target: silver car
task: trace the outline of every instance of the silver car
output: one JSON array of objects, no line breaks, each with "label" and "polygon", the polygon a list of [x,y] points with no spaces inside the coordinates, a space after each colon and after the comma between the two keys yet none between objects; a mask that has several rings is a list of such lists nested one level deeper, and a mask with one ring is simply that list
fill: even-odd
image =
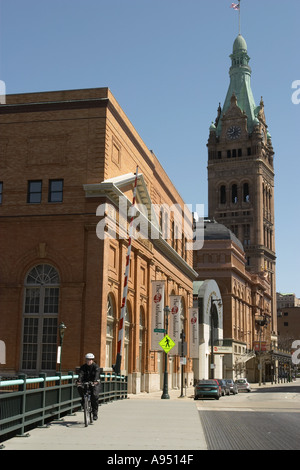
[{"label": "silver car", "polygon": [[235,381],[236,384],[239,392],[241,390],[246,390],[247,392],[251,392],[251,388],[250,384],[247,380],[246,378],[240,378]]},{"label": "silver car", "polygon": [[230,393],[235,394],[239,393],[238,392],[238,388],[237,384],[232,380],[234,379],[225,379],[225,380],[229,385],[230,389]]}]

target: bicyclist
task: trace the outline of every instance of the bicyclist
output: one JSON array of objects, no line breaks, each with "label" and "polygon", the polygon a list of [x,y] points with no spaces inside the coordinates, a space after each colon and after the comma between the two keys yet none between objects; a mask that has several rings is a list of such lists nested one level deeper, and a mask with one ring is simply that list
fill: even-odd
[{"label": "bicyclist", "polygon": [[80,368],[79,375],[77,383],[79,395],[83,398],[84,393],[83,388],[81,384],[85,382],[92,382],[94,385],[90,387],[91,395],[91,402],[93,415],[93,419],[97,421],[98,415],[98,402],[100,390],[100,368],[96,363],[94,354],[88,353],[85,357],[86,362]]}]

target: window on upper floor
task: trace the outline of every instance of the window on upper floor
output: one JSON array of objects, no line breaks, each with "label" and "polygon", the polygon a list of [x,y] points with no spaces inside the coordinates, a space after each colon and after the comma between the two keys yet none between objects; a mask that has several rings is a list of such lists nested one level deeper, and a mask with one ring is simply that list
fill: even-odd
[{"label": "window on upper floor", "polygon": [[28,182],[27,199],[27,203],[33,204],[37,204],[41,203],[42,197],[42,181],[40,180],[30,180]]},{"label": "window on upper floor", "polygon": [[62,179],[58,179],[56,180],[49,180],[49,185],[48,202],[58,203],[63,202],[63,188],[64,180]]},{"label": "window on upper floor", "polygon": [[249,203],[250,201],[250,196],[249,185],[248,183],[244,183],[243,188],[243,201]]},{"label": "window on upper floor", "polygon": [[222,204],[226,204],[226,186],[224,185],[223,184],[220,188],[220,203]]},{"label": "window on upper floor", "polygon": [[232,187],[232,203],[236,204],[238,201],[238,189],[236,184],[233,184]]}]

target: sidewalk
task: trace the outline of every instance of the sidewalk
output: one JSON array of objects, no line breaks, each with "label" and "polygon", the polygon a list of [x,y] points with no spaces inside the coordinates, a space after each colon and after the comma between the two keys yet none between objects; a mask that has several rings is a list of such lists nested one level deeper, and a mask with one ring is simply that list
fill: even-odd
[{"label": "sidewalk", "polygon": [[129,451],[144,450],[206,450],[207,446],[196,405],[193,399],[193,389],[188,389],[185,398],[178,398],[181,390],[173,390],[169,391],[170,399],[161,399],[162,392],[144,393],[137,395],[129,395],[128,399],[112,402],[99,407],[99,419],[92,426],[84,427],[82,412],[77,412],[75,416],[65,416],[62,421],[57,420],[52,422],[47,429],[34,429],[29,431],[30,437],[16,437],[4,442],[4,450],[125,450]]},{"label": "sidewalk", "polygon": [[[189,450],[194,451],[207,449],[206,441],[204,435],[196,402],[193,400],[194,394],[194,388],[190,387],[183,391],[184,397],[180,398],[181,390],[169,390],[170,399],[161,399],[162,391],[158,391],[150,393],[129,394],[128,399],[112,402],[99,407],[99,419],[92,426],[84,427],[82,411],[73,416],[66,416],[61,420],[52,421],[48,428],[42,429],[37,428],[29,431],[30,437],[15,437],[4,442],[4,450],[121,450],[132,451],[133,455],[135,450]],[[299,385],[299,378],[297,382],[277,384],[250,384],[253,392],[263,389]]]}]

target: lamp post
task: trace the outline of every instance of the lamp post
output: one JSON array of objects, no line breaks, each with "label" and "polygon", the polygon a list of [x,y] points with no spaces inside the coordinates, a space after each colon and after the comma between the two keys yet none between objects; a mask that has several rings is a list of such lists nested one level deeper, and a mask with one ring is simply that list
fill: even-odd
[{"label": "lamp post", "polygon": [[211,359],[210,363],[211,369],[211,379],[214,379],[214,349],[213,351],[214,343],[214,339],[213,330],[217,323],[217,322],[212,321],[214,320],[213,314],[214,312],[213,306],[214,308],[214,302],[218,302],[220,307],[222,304],[222,299],[213,299],[211,296],[211,307],[210,311],[211,319],[210,339],[211,343]]},{"label": "lamp post", "polygon": [[[168,393],[168,374],[167,365],[168,357],[168,353],[165,352],[165,356],[164,375],[163,394],[162,393],[161,399],[170,399],[170,397]],[[168,305],[164,308],[165,328],[165,334],[168,334],[168,318],[170,313],[170,309]]]},{"label": "lamp post", "polygon": [[258,316],[256,320],[260,328],[259,331],[259,363],[258,367],[259,371],[259,386],[261,386],[262,382],[262,369],[263,371],[262,350],[261,346],[262,340],[262,328],[264,327],[266,328],[268,324],[268,316],[265,314]]},{"label": "lamp post", "polygon": [[63,322],[62,321],[58,327],[60,340],[60,344],[58,353],[59,363],[60,364],[59,368],[59,372],[61,372],[61,365],[62,349],[64,336],[66,328],[67,328]]}]

